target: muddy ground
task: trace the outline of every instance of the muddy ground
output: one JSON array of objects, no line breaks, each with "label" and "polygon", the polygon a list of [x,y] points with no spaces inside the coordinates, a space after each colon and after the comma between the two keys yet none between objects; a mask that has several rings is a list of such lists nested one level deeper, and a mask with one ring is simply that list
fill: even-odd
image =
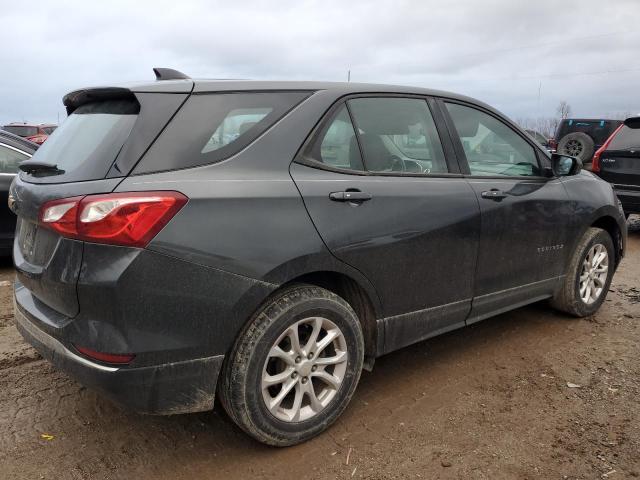
[{"label": "muddy ground", "polygon": [[328,432],[303,445],[286,449],[263,447],[240,432],[219,409],[211,413],[164,417],[141,416],[122,410],[53,369],[22,341],[13,324],[10,284],[14,275],[9,261],[0,265],[0,479],[179,479],[315,478],[532,479],[640,478],[640,220],[630,227],[628,254],[617,273],[606,303],[595,317],[578,321],[554,312],[543,303],[523,308],[378,359],[373,372],[364,374],[350,408]]}]

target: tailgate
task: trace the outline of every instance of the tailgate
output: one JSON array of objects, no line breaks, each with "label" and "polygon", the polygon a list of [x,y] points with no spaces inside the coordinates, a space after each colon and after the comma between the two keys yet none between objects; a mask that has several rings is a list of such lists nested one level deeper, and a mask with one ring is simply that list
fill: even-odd
[{"label": "tailgate", "polygon": [[84,242],[64,236],[50,228],[43,227],[40,218],[41,209],[48,201],[112,192],[133,167],[186,99],[189,94],[157,93],[137,93],[121,88],[104,88],[77,91],[66,96],[64,101],[70,115],[31,158],[20,164],[21,173],[11,186],[11,207],[18,217],[13,252],[18,278],[34,300],[35,308],[39,308],[38,301],[66,317],[75,317],[79,311],[79,302],[76,285],[83,265]]},{"label": "tailgate", "polygon": [[640,149],[637,151],[614,151],[608,150],[603,153],[600,160],[600,169],[599,176],[610,183],[622,186],[631,186],[640,189]]},{"label": "tailgate", "polygon": [[13,253],[18,280],[24,285],[37,300],[67,317],[75,317],[78,313],[79,307],[76,286],[82,263],[83,242],[65,238],[54,232],[38,226],[38,215],[40,206],[50,199],[78,196],[97,192],[112,191],[121,179],[115,179],[55,185],[36,185],[24,182],[17,177],[11,188],[10,194],[14,200],[13,209],[18,216]]}]

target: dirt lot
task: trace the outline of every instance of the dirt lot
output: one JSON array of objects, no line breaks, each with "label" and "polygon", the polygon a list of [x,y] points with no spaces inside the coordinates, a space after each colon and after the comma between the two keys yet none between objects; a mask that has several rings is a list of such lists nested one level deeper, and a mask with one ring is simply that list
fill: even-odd
[{"label": "dirt lot", "polygon": [[640,477],[640,220],[630,230],[628,255],[617,274],[606,304],[595,317],[579,321],[555,313],[544,304],[532,305],[379,359],[373,373],[365,373],[350,408],[329,432],[302,446],[278,450],[257,444],[235,428],[222,412],[166,417],[141,416],[124,411],[56,371],[26,346],[13,325],[11,298],[12,266],[6,261],[0,268],[0,479],[146,479],[347,478],[413,478],[616,479]]}]

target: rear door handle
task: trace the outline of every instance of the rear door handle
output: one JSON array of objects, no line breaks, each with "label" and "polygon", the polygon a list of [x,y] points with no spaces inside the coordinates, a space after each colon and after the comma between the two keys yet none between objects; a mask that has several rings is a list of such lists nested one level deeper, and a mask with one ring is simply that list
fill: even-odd
[{"label": "rear door handle", "polygon": [[341,191],[339,192],[333,192],[329,194],[329,198],[334,201],[343,202],[349,202],[360,203],[366,201],[371,200],[372,195],[368,193],[359,191]]},{"label": "rear door handle", "polygon": [[500,190],[496,189],[490,189],[492,190],[482,192],[481,197],[485,199],[489,199],[497,201],[499,201],[507,197],[507,194],[506,194]]}]

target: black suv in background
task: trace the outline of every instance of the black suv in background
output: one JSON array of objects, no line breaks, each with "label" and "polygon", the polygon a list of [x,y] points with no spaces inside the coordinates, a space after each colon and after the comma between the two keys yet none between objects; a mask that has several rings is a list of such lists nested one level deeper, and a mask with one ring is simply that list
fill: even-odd
[{"label": "black suv in background", "polygon": [[46,358],[87,385],[138,411],[164,415],[213,409],[216,393],[232,419],[254,438],[272,445],[291,445],[313,437],[333,423],[349,404],[363,368],[371,369],[377,356],[529,303],[547,299],[560,310],[576,316],[591,315],[602,305],[625,248],[627,224],[610,184],[581,169],[577,159],[550,154],[521,129],[493,108],[465,96],[419,88],[349,83],[303,82],[195,81],[178,72],[161,70],[155,83],[76,90],[63,98],[70,116],[30,160],[25,161],[9,192],[18,223],[14,247],[16,324],[21,333]]},{"label": "black suv in background", "polygon": [[16,217],[9,208],[8,203],[9,188],[14,178],[18,173],[18,166],[21,162],[30,158],[40,146],[23,138],[3,130],[0,130],[0,257],[5,257],[11,255],[16,225]]},{"label": "black suv in background", "polygon": [[566,119],[561,121],[558,126],[552,146],[555,145],[558,154],[573,156],[581,160],[587,169],[591,169],[591,160],[594,154],[623,122],[619,120],[587,119]]},{"label": "black suv in background", "polygon": [[640,117],[633,117],[626,120],[594,155],[593,160],[592,171],[605,180],[613,184],[613,188],[621,202],[626,215],[640,213]]}]

